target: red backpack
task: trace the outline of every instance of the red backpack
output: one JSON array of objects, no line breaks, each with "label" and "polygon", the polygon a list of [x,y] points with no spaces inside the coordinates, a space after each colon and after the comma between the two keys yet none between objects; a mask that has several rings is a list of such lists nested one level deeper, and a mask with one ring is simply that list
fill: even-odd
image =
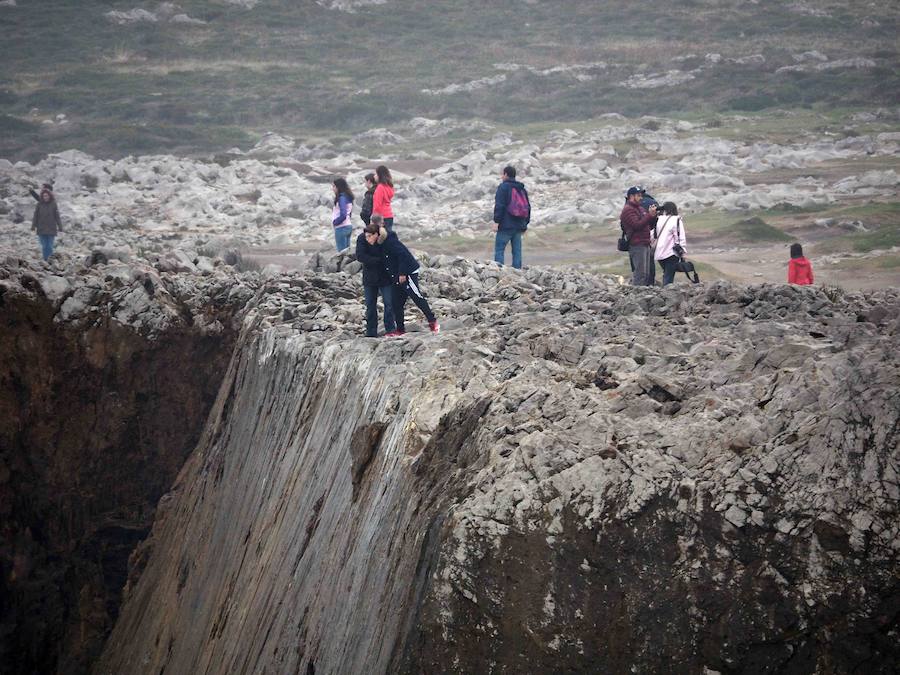
[{"label": "red backpack", "polygon": [[523,190],[512,186],[511,190],[509,203],[507,209],[508,214],[515,217],[524,218],[528,217],[530,213],[530,207],[528,199]]}]

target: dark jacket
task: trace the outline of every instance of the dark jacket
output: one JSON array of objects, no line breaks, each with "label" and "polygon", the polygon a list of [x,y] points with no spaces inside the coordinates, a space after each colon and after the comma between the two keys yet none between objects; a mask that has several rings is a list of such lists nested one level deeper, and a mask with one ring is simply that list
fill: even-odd
[{"label": "dark jacket", "polygon": [[55,199],[51,199],[49,202],[39,202],[36,206],[32,221],[32,229],[36,231],[38,235],[56,236],[62,229],[62,224],[58,208]]},{"label": "dark jacket", "polygon": [[360,214],[360,217],[366,225],[368,225],[372,214],[374,193],[377,186],[373,186],[370,190],[367,190],[363,198]]},{"label": "dark jacket", "polygon": [[[414,257],[408,249],[399,239],[395,232],[388,232],[381,246],[391,278],[394,283],[398,283],[398,279],[399,275],[408,275],[418,270],[420,266],[418,261]],[[386,232],[383,227],[381,232]]]},{"label": "dark jacket", "polygon": [[639,205],[627,201],[620,215],[620,224],[629,241],[630,245],[635,246],[641,245],[649,246],[651,242],[650,232],[656,221],[656,217],[647,212]]},{"label": "dark jacket", "polygon": [[362,265],[362,282],[364,286],[375,286],[380,287],[392,285],[393,281],[390,271],[388,267],[382,246],[378,244],[370,245],[366,239],[364,232],[357,237],[355,257]]},{"label": "dark jacket", "polygon": [[[498,187],[495,194],[495,202],[493,216],[493,222],[497,223],[500,230],[517,230],[522,231],[526,230],[530,220],[530,201],[526,190],[524,184],[518,181],[507,179],[502,182]],[[513,186],[522,191],[529,203],[529,214],[525,217],[518,217],[510,215],[507,210],[510,201],[511,193]]]}]

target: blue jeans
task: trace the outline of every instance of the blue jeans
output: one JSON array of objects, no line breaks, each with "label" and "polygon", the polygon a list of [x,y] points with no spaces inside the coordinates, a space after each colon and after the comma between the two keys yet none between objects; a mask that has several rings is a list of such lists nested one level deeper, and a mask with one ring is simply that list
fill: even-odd
[{"label": "blue jeans", "polygon": [[495,237],[494,260],[498,263],[504,265],[505,248],[511,241],[512,257],[512,266],[517,269],[522,269],[522,238],[523,232],[519,230],[498,230]]},{"label": "blue jeans", "polygon": [[338,251],[340,251],[349,248],[352,231],[352,226],[347,225],[334,228],[335,243]]},{"label": "blue jeans", "polygon": [[55,235],[38,235],[42,251],[42,256],[45,261],[53,254],[53,250]]},{"label": "blue jeans", "polygon": [[366,337],[376,337],[378,320],[377,311],[377,300],[380,292],[384,305],[384,324],[386,332],[391,332],[395,330],[395,320],[393,308],[393,296],[394,290],[392,285],[380,287],[366,285],[364,288],[366,311]]}]

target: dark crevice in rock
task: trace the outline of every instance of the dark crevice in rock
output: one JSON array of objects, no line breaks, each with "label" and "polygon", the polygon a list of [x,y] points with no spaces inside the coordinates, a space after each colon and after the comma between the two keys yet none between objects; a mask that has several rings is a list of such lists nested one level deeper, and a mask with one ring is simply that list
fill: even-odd
[{"label": "dark crevice in rock", "polygon": [[359,494],[360,486],[366,470],[375,454],[387,424],[379,422],[357,428],[351,440],[350,451],[352,462],[351,473],[353,488],[353,497],[355,501]]},{"label": "dark crevice in rock", "polygon": [[236,338],[231,330],[208,336],[183,326],[151,339],[98,313],[96,323],[84,328],[54,323],[54,305],[36,294],[31,297],[3,295],[0,335],[0,513],[3,523],[0,533],[0,662],[4,673],[87,672],[117,617],[126,581],[134,582],[146,557],[139,545],[151,527],[157,503],[170,486],[198,439]]}]

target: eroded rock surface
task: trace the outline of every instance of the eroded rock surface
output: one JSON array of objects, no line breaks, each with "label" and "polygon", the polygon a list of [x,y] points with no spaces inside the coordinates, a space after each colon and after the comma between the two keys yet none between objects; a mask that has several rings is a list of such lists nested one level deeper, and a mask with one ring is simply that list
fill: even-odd
[{"label": "eroded rock surface", "polygon": [[313,270],[267,279],[245,317],[243,334],[204,433],[172,492],[161,501],[152,535],[137,551],[123,609],[96,673],[403,672],[891,672],[897,660],[898,450],[900,365],[896,290],[854,295],[808,287],[716,285],[659,289],[624,288],[613,278],[535,268],[522,272],[443,257],[428,260],[422,281],[445,328],[439,336],[412,330],[403,341],[362,339],[363,310],[351,260],[311,259]]}]

